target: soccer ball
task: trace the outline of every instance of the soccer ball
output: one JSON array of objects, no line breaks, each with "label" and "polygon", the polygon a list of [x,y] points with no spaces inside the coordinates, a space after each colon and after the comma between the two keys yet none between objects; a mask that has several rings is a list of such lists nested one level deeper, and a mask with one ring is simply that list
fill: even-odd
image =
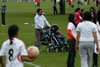
[{"label": "soccer ball", "polygon": [[27,48],[27,50],[29,58],[37,57],[38,56],[40,52],[38,48],[35,46],[31,46]]}]

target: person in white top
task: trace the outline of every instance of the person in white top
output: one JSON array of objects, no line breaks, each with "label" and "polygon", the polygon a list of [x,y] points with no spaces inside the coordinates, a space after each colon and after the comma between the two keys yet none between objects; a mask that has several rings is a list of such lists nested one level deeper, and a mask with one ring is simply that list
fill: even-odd
[{"label": "person in white top", "polygon": [[84,15],[84,21],[78,24],[76,31],[77,31],[76,45],[76,49],[77,51],[79,47],[79,52],[81,60],[81,67],[91,67],[91,63],[94,49],[94,45],[95,43],[93,42],[96,42],[97,47],[96,50],[99,51],[99,46],[97,36],[97,31],[94,23],[92,21],[91,23],[92,17],[90,12],[85,12]]},{"label": "person in white top", "polygon": [[34,17],[35,23],[35,31],[36,39],[35,46],[37,46],[40,50],[40,41],[42,36],[41,33],[42,33],[46,23],[48,27],[49,26],[50,28],[50,25],[46,19],[42,12],[42,9],[38,8],[40,9],[37,9],[37,12],[35,18]]},{"label": "person in white top", "polygon": [[[2,47],[0,51],[0,62],[2,66],[3,67],[24,67],[23,62],[24,61],[32,61],[36,58],[29,58],[29,54],[28,56],[25,46],[25,44],[23,43],[24,42],[19,39],[15,37],[18,37],[18,33],[19,29],[17,25],[11,25],[8,29],[8,31],[9,39],[5,41],[4,42],[2,45]],[[3,62],[3,56],[6,56],[6,66]]]},{"label": "person in white top", "polygon": [[70,14],[68,18],[69,20],[69,22],[67,28],[68,37],[68,41],[67,41],[69,46],[68,55],[67,63],[67,67],[75,67],[74,63],[75,61],[76,53],[75,46],[76,38],[76,34],[75,21],[75,15],[74,14]]}]

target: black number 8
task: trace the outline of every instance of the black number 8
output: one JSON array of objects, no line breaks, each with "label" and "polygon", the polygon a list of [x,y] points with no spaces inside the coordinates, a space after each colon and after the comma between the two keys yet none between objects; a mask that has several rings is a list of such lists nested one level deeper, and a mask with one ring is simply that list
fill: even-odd
[{"label": "black number 8", "polygon": [[12,61],[13,59],[13,53],[14,53],[13,49],[10,49],[9,52],[9,61]]}]

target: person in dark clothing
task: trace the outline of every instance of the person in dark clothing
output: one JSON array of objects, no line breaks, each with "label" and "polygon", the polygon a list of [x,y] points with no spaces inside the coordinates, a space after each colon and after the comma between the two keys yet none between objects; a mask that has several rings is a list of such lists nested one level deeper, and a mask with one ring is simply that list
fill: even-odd
[{"label": "person in dark clothing", "polygon": [[56,6],[56,0],[54,0],[53,8],[53,12],[54,16],[56,14],[58,14],[58,12]]},{"label": "person in dark clothing", "polygon": [[7,2],[9,0],[3,0],[3,2]]},{"label": "person in dark clothing", "polygon": [[[97,27],[98,35],[98,40],[100,45],[100,11],[98,11],[97,14],[97,22],[95,23]],[[99,52],[94,51],[93,56],[93,67],[98,67],[98,56]],[[99,47],[100,47],[100,46],[99,45]]]},{"label": "person in dark clothing", "polygon": [[96,14],[96,10],[93,6],[91,7],[90,8],[90,12],[95,12]]},{"label": "person in dark clothing", "polygon": [[94,7],[91,7],[90,10],[92,17],[92,21],[96,24],[97,21],[96,10]]},{"label": "person in dark clothing", "polygon": [[6,5],[3,5],[2,8],[2,26],[3,26],[7,25],[5,23],[5,15]]},{"label": "person in dark clothing", "polygon": [[78,4],[77,2],[78,6],[79,8],[81,3],[80,1],[81,0],[78,0]]},{"label": "person in dark clothing", "polygon": [[59,46],[59,51],[62,51],[61,49],[63,48],[61,47],[64,47],[63,51],[65,52],[69,51],[68,50],[68,47],[64,36],[60,33],[60,29],[58,28],[55,33],[55,37],[56,37],[60,47]]},{"label": "person in dark clothing", "polygon": [[[84,15],[85,11],[86,10],[82,9],[81,10],[80,16],[83,18],[84,18]],[[82,18],[81,23],[83,20]]]},{"label": "person in dark clothing", "polygon": [[95,12],[91,12],[92,18],[92,23],[93,21],[96,25],[97,19],[97,17]]},{"label": "person in dark clothing", "polygon": [[60,10],[60,14],[65,14],[65,0],[60,0],[59,5]]}]

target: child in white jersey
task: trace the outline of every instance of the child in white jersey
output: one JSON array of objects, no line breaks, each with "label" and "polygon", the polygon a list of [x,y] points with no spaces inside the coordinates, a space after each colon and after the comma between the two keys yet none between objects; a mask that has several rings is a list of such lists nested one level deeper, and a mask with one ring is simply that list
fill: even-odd
[{"label": "child in white jersey", "polygon": [[[24,61],[32,61],[36,58],[29,58],[29,57],[26,50],[25,45],[23,42],[22,40],[21,42],[21,40],[16,37],[18,37],[18,33],[19,29],[17,25],[11,25],[8,29],[8,33],[9,39],[5,41],[2,45],[2,47],[0,51],[0,62],[2,66],[3,67],[24,67],[23,62]],[[4,65],[3,60],[3,56],[6,56],[6,65]]]}]

